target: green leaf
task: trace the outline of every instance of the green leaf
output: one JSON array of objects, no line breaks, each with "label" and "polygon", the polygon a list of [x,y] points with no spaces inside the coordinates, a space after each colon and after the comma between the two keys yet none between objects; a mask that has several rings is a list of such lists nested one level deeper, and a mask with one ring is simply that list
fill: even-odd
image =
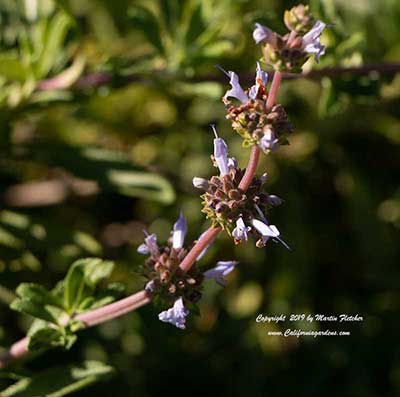
[{"label": "green leaf", "polygon": [[44,288],[43,286],[37,284],[31,283],[21,283],[16,290],[16,293],[22,298],[33,301],[36,303],[44,305],[51,305],[57,307],[62,308],[62,303],[60,299],[52,293]]},{"label": "green leaf", "polygon": [[55,317],[45,308],[33,302],[26,300],[17,299],[11,303],[10,308],[13,310],[18,311],[25,314],[28,314],[36,318],[42,319],[49,322],[56,323],[57,321]]},{"label": "green leaf", "polygon": [[64,287],[64,308],[71,314],[78,310],[81,311],[92,307],[96,299],[94,295],[96,285],[103,280],[109,277],[114,267],[114,263],[110,261],[104,261],[98,258],[84,258],[73,263],[66,277]]},{"label": "green leaf", "polygon": [[16,53],[15,54],[10,52],[11,53],[0,53],[0,76],[4,76],[6,79],[16,81],[21,81],[19,82],[25,81],[28,77],[29,70],[21,61]]},{"label": "green leaf", "polygon": [[157,19],[155,15],[145,7],[135,6],[131,11],[131,19],[134,25],[143,32],[144,35],[151,44],[162,54],[164,53],[164,49],[162,41],[160,27]]},{"label": "green leaf", "polygon": [[70,268],[68,272],[65,280],[64,291],[64,305],[65,309],[69,314],[73,314],[83,299],[83,295],[85,287],[85,275],[84,270],[81,264],[77,260]]},{"label": "green leaf", "polygon": [[52,310],[51,307],[58,308],[62,307],[61,301],[54,295],[41,286],[34,284],[23,283],[18,287],[16,291],[19,297],[10,304],[11,309],[27,314],[39,319],[54,323],[57,323],[58,314],[59,310]]},{"label": "green leaf", "polygon": [[[67,348],[71,347],[73,343],[76,339],[76,336],[72,334],[70,335],[63,334],[61,330],[57,328],[53,328],[46,326],[47,327],[40,328],[36,330],[32,333],[29,336],[28,350],[32,351],[36,351],[46,349],[52,347],[63,347]],[[72,336],[73,340],[70,340]]]},{"label": "green leaf", "polygon": [[121,194],[132,197],[140,197],[159,201],[166,204],[172,203],[175,198],[175,193],[171,185],[166,179],[159,175],[147,172],[141,168],[132,164],[125,156],[120,153],[98,148],[90,147],[76,147],[59,144],[48,144],[43,143],[31,147],[32,153],[36,160],[48,163],[65,169],[78,177],[97,181],[102,188],[109,190],[116,191]]},{"label": "green leaf", "polygon": [[43,78],[47,76],[57,60],[62,49],[62,46],[68,31],[72,25],[72,19],[63,11],[59,11],[50,21],[47,25],[45,32],[42,38],[45,43],[41,43],[42,48],[43,48],[38,62],[36,68],[37,74],[37,78]]},{"label": "green leaf", "polygon": [[112,272],[114,267],[114,263],[110,261],[104,261],[98,258],[87,258],[78,261],[75,263],[80,263],[84,267],[84,271],[87,284],[94,287],[101,281],[109,277]]},{"label": "green leaf", "polygon": [[12,385],[0,393],[0,397],[62,397],[78,391],[95,383],[109,379],[115,372],[113,368],[98,361],[86,361],[79,365],[71,365],[53,368],[31,378],[25,378]]},{"label": "green leaf", "polygon": [[159,0],[159,5],[164,22],[166,27],[172,34],[176,28],[182,12],[184,8],[181,3],[177,0]]}]

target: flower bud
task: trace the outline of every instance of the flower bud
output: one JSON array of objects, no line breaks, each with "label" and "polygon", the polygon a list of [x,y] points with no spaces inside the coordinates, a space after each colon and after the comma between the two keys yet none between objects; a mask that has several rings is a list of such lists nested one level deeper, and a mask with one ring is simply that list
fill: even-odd
[{"label": "flower bud", "polygon": [[201,189],[206,190],[208,189],[209,185],[208,181],[204,178],[196,177],[193,178],[193,183],[194,187]]},{"label": "flower bud", "polygon": [[284,22],[287,28],[292,31],[303,34],[310,30],[314,24],[315,20],[311,13],[308,5],[298,4],[300,5],[295,6],[290,10],[286,10],[284,16]]}]

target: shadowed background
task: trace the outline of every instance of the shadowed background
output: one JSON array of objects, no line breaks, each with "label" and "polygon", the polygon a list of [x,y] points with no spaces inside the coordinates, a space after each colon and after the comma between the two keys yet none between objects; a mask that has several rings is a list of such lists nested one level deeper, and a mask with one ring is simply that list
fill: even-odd
[{"label": "shadowed background", "polygon": [[[306,64],[307,78],[284,79],[278,96],[295,128],[288,145],[272,156],[262,159],[258,170],[270,173],[266,189],[286,200],[269,214],[269,221],[277,226],[293,252],[270,242],[264,250],[251,244],[235,246],[222,234],[201,262],[205,265],[236,258],[240,263],[225,289],[207,283],[200,305],[201,316],[194,316],[185,332],[157,320],[157,310],[150,306],[82,333],[71,351],[52,350],[8,372],[0,373],[0,390],[5,388],[22,376],[33,376],[53,366],[97,360],[115,368],[114,376],[85,390],[74,392],[73,396],[157,396],[163,393],[219,392],[229,396],[278,394],[282,396],[394,395],[400,391],[400,359],[397,338],[399,304],[400,152],[400,78],[398,74],[400,54],[400,3],[396,0],[310,1],[316,17],[334,25],[321,36],[328,50],[318,66],[311,61]],[[52,288],[76,258],[96,255],[117,262],[111,280],[126,282],[128,294],[143,287],[144,280],[134,272],[144,259],[135,252],[143,237],[143,228],[155,233],[165,242],[181,208],[189,220],[188,245],[208,226],[201,211],[200,193],[192,187],[192,176],[211,176],[212,135],[208,124],[214,123],[243,168],[250,154],[230,127],[220,98],[228,87],[227,78],[213,67],[217,63],[238,73],[246,84],[251,81],[260,52],[251,39],[255,21],[284,33],[283,12],[297,3],[291,1],[173,0],[158,1],[100,0],[54,2],[49,0],[0,1],[0,345],[5,347],[24,335],[31,320],[8,309],[18,283],[30,281]],[[256,324],[257,314],[357,314],[363,316],[364,322],[340,324]],[[288,338],[267,336],[267,331],[288,328],[352,331],[350,337]],[[3,396],[38,396],[32,390]]]}]

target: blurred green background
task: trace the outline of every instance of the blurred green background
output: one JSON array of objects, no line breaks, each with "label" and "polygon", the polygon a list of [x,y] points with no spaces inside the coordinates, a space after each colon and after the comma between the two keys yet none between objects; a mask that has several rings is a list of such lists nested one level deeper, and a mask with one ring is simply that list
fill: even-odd
[{"label": "blurred green background", "polygon": [[[193,318],[185,332],[157,320],[157,310],[150,306],[82,333],[71,351],[52,350],[0,375],[0,390],[8,386],[21,376],[33,376],[53,366],[96,360],[116,368],[113,378],[72,394],[78,396],[157,396],[162,394],[219,393],[230,396],[294,396],[393,396],[400,393],[400,352],[398,341],[400,230],[400,75],[393,72],[400,59],[400,2],[396,0],[322,0],[309,3],[317,18],[334,25],[322,35],[328,51],[319,64],[307,63],[308,78],[284,79],[278,98],[295,126],[289,145],[261,162],[259,170],[270,174],[267,190],[285,199],[285,203],[269,215],[293,249],[292,253],[273,243],[260,250],[251,244],[235,246],[222,234],[201,262],[207,266],[219,260],[237,259],[241,263],[223,290],[209,282],[200,305],[201,316]],[[265,0],[113,0],[61,1],[39,0],[0,0],[0,345],[6,347],[24,335],[31,320],[8,309],[19,282],[38,282],[51,289],[63,276],[74,259],[94,255],[117,261],[111,280],[127,282],[129,293],[143,287],[143,279],[133,272],[144,259],[135,252],[146,228],[165,240],[181,208],[189,221],[188,244],[206,228],[198,193],[191,185],[192,176],[212,176],[210,123],[214,123],[243,168],[250,150],[241,148],[241,139],[231,130],[220,99],[229,84],[214,65],[237,71],[245,83],[251,80],[261,50],[253,44],[251,33],[256,21],[284,33],[283,12],[297,2]],[[350,330],[350,337],[288,338],[267,336],[267,330],[294,328],[293,324],[265,326],[254,322],[259,313],[271,315],[285,313],[357,314],[365,317],[362,323],[310,325],[314,329]],[[371,73],[364,67],[379,63]]]}]

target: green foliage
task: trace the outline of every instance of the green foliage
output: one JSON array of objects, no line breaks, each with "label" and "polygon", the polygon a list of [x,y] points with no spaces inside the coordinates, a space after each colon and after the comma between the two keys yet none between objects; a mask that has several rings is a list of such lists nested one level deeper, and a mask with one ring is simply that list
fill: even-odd
[{"label": "green foliage", "polygon": [[82,323],[73,318],[77,314],[110,303],[124,292],[120,284],[111,284],[105,289],[98,291],[97,286],[110,276],[114,267],[114,263],[96,258],[85,258],[77,261],[72,264],[64,280],[59,283],[51,292],[39,285],[30,283],[24,283],[19,286],[16,291],[18,298],[11,303],[10,307],[14,310],[34,317],[35,319],[28,333],[29,342],[28,346],[29,350],[41,350],[46,348],[59,346],[69,349],[76,340],[76,332],[83,327]]},{"label": "green foliage", "polygon": [[41,396],[54,397],[62,397],[78,391],[87,387],[95,383],[110,379],[115,373],[113,368],[98,361],[86,361],[79,365],[71,365],[53,368],[43,372],[36,376],[23,378],[0,393],[0,397],[37,397]]}]

